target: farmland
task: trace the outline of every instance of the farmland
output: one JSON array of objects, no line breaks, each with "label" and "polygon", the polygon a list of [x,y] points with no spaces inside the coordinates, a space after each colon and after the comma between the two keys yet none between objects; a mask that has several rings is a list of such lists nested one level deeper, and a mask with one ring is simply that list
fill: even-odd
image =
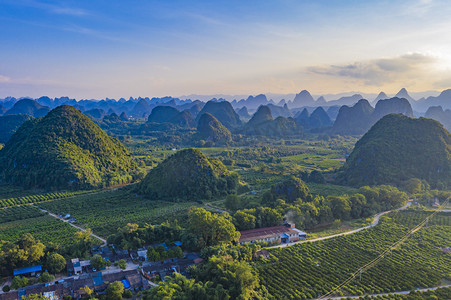
[{"label": "farmland", "polygon": [[[406,234],[413,227],[423,220],[427,213],[410,211],[393,213],[381,219],[381,224],[373,228],[362,231],[353,235],[343,236],[328,240],[312,243],[306,243],[286,248],[280,248],[269,251],[275,257],[256,263],[255,267],[270,293],[278,299],[305,299],[314,298],[325,294],[347,279],[350,275],[372,260]],[[444,280],[451,280],[448,267],[451,263],[451,257],[442,251],[441,247],[447,247],[451,246],[450,215],[444,213],[434,216],[429,225],[417,232],[403,244],[392,251],[392,255],[387,257],[373,268],[362,274],[362,280],[356,279],[336,294],[355,295],[381,293],[441,285]]]},{"label": "farmland", "polygon": [[75,192],[57,192],[45,193],[33,194],[29,195],[10,198],[0,199],[0,208],[8,207],[12,207],[17,205],[30,204],[53,200],[57,199],[61,199],[81,194],[86,193],[86,191],[79,191]]},{"label": "farmland", "polygon": [[44,213],[37,209],[31,206],[27,205],[28,206],[17,206],[9,208],[1,209],[0,210],[0,224],[15,221],[32,218],[38,217],[43,215]]},{"label": "farmland", "polygon": [[101,192],[92,194],[82,195],[68,199],[57,200],[38,204],[40,207],[54,213],[61,214],[69,213],[76,220],[75,224],[81,225],[85,228],[91,228],[93,232],[101,236],[105,237],[116,232],[117,228],[125,226],[127,223],[148,224],[158,224],[167,220],[172,221],[176,219],[183,222],[183,216],[189,208],[197,204],[193,202],[172,203],[160,201],[155,201],[139,196],[132,192],[127,187],[118,190]]},{"label": "farmland", "polygon": [[[74,234],[77,230],[69,225],[50,216],[46,215],[42,215],[25,219],[2,223],[0,223],[0,240],[14,242],[18,240],[23,234],[30,233],[36,238],[48,246],[50,242],[62,246],[68,246],[74,242],[73,238]],[[36,208],[37,214],[38,212]]]}]

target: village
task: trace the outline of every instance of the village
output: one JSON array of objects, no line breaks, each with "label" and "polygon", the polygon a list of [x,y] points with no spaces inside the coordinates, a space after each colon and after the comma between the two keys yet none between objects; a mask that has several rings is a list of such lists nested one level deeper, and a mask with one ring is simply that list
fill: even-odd
[{"label": "village", "polygon": [[[179,273],[189,277],[187,270],[192,265],[200,264],[203,260],[199,253],[184,252],[181,256],[154,262],[147,257],[149,249],[161,248],[165,251],[182,247],[182,242],[176,241],[169,245],[162,243],[132,250],[119,249],[112,245],[94,246],[91,250],[92,257],[99,256],[109,264],[98,271],[92,264],[92,260],[86,260],[75,258],[66,261],[66,275],[59,275],[53,282],[35,284],[7,292],[0,291],[0,300],[14,300],[32,294],[41,294],[52,300],[61,300],[70,295],[73,299],[80,299],[86,296],[87,288],[100,295],[104,294],[109,284],[116,281],[122,282],[124,289],[136,293],[150,288],[174,273]],[[283,225],[242,231],[239,242],[240,246],[247,243],[261,243],[269,245],[286,244],[292,243],[306,238],[307,233],[295,228],[295,224],[285,222]],[[13,270],[13,275],[28,278],[37,278],[45,272],[42,264]],[[268,250],[263,249],[257,252],[255,257],[268,258]],[[118,261],[125,261],[125,266],[119,267]]]}]

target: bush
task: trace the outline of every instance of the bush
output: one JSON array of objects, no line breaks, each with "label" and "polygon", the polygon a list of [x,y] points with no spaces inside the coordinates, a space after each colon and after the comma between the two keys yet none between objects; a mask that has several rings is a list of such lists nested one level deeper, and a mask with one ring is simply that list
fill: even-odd
[{"label": "bush", "polygon": [[126,298],[132,298],[133,296],[133,295],[132,291],[128,290],[126,290],[125,292],[124,290],[123,297]]}]

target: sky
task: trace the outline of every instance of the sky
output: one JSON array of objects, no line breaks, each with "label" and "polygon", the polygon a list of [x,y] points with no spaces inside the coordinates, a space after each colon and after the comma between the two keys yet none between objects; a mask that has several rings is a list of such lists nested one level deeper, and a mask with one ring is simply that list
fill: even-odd
[{"label": "sky", "polygon": [[146,97],[223,94],[297,93],[305,88],[315,95],[349,92],[377,93],[381,90],[391,95],[403,87],[411,92],[440,91],[451,87],[451,3],[445,0],[373,1],[304,1],[298,0],[218,1],[80,0],[76,1],[0,0],[0,97],[38,97],[44,95],[52,97],[68,96],[76,99]]}]

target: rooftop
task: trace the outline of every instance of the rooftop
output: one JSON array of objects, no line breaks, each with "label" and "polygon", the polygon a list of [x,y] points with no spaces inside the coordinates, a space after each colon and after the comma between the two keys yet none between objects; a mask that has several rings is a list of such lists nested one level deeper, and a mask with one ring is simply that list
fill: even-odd
[{"label": "rooftop", "polygon": [[277,236],[281,236],[284,234],[302,234],[303,232],[295,228],[290,228],[286,226],[276,226],[272,227],[268,227],[249,230],[241,231],[240,234],[241,232],[240,242],[246,242],[258,239],[271,238]]},{"label": "rooftop", "polygon": [[27,267],[19,269],[17,269],[13,271],[14,276],[30,273],[40,271],[42,271],[42,269],[41,265],[36,265],[38,266]]}]

